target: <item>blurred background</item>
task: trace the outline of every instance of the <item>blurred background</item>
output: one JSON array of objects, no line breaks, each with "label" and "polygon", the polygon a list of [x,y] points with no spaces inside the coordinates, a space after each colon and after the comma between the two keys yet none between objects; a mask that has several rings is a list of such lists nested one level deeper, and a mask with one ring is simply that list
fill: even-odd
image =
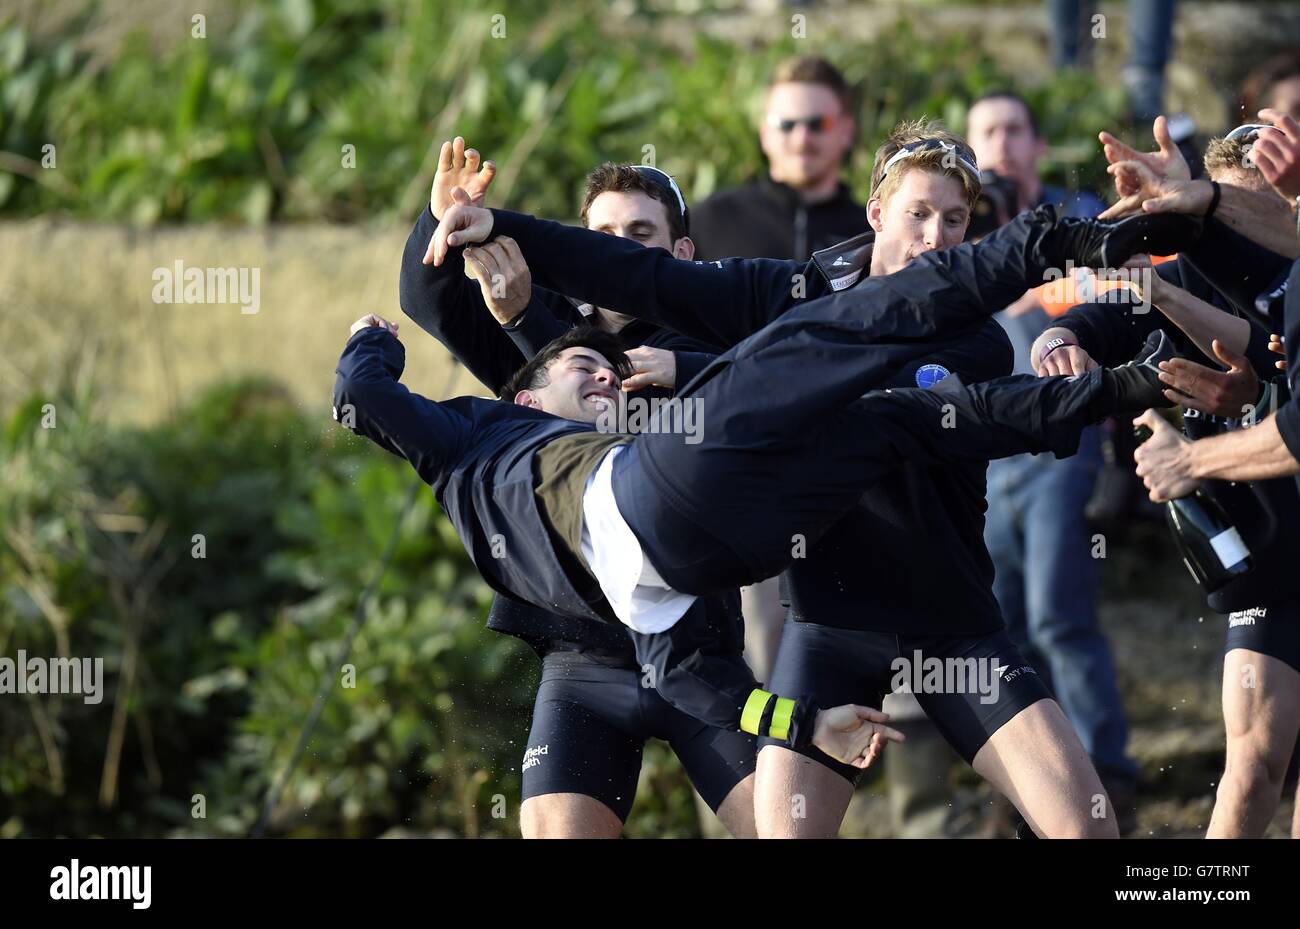
[{"label": "blurred background", "polygon": [[[1051,145],[1043,168],[1047,182],[1110,194],[1096,132],[1111,128],[1149,148],[1150,126],[1135,126],[1118,72],[1128,53],[1124,3],[1100,5],[1110,28],[1084,67],[1054,66],[1048,12],[1041,3],[626,0],[545,4],[512,0],[209,0],[201,12],[162,0],[0,0],[0,507],[0,655],[103,656],[106,694],[97,706],[73,696],[0,695],[0,836],[240,836],[252,829],[269,786],[282,770],[415,480],[406,466],[336,428],[328,412],[333,368],[351,321],[370,311],[396,319],[399,252],[430,187],[439,143],[459,133],[501,168],[489,203],[562,220],[576,216],[585,173],[600,161],[651,162],[677,176],[689,202],[764,172],[756,131],[768,71],[790,54],[824,54],[856,88],[857,139],[845,170],[852,192],[864,202],[873,149],[899,119],[931,114],[960,130],[967,101],[994,87],[1016,87],[1034,104]],[[431,495],[420,493],[351,654],[357,686],[336,689],[268,824],[273,836],[518,835],[519,770],[539,664],[526,646],[482,628],[489,597]],[[1178,565],[1162,524],[1137,522],[1110,536],[1101,617],[1116,655],[1142,783],[1138,836],[1199,835],[1207,823],[1224,750],[1219,694],[1223,630]],[[1179,3],[1166,86],[1166,111],[1188,113],[1204,135],[1236,125],[1241,81],[1264,57],[1300,45],[1300,5],[1279,2]],[[628,836],[699,835],[689,784],[664,745],[650,746]],[[183,265],[258,268],[260,306],[155,303],[155,270]],[[411,324],[406,383],[432,397],[484,391]],[[889,835],[889,818],[878,782],[865,782],[843,834]],[[965,771],[953,794],[978,817],[988,793]],[[1274,830],[1284,835],[1295,790],[1286,788]]]}]

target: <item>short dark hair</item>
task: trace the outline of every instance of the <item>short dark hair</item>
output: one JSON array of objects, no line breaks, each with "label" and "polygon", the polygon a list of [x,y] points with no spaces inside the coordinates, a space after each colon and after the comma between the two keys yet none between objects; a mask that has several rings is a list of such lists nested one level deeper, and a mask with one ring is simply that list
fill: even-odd
[{"label": "short dark hair", "polygon": [[588,211],[595,198],[604,192],[637,192],[642,193],[664,204],[670,236],[674,243],[687,235],[687,220],[676,197],[670,188],[649,178],[634,165],[609,163],[603,163],[587,175],[586,188],[580,211],[580,218],[584,226],[588,224]]},{"label": "short dark hair", "polygon": [[1024,97],[1016,91],[1008,89],[997,89],[980,95],[972,100],[967,109],[967,115],[980,103],[993,100],[1004,99],[1016,102],[1024,109],[1032,131],[1035,137],[1041,138],[1041,130],[1034,109]]},{"label": "short dark hair", "polygon": [[805,83],[823,86],[832,91],[847,114],[853,111],[851,88],[840,71],[828,60],[819,56],[807,55],[785,59],[776,65],[768,81],[768,88],[783,83]]},{"label": "short dark hair", "polygon": [[502,390],[501,399],[511,402],[520,391],[543,388],[550,383],[549,369],[565,350],[578,347],[587,348],[599,353],[611,364],[615,372],[621,380],[632,376],[632,366],[616,336],[592,326],[578,326],[550,342],[507,381]]}]

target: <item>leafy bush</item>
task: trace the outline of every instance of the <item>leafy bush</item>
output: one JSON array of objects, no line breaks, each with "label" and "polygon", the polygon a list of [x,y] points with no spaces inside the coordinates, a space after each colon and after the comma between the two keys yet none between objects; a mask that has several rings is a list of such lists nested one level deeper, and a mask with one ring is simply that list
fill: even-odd
[{"label": "leafy bush", "polygon": [[[295,3],[249,3],[231,30],[213,28],[205,40],[186,38],[159,56],[141,35],[129,40],[102,73],[93,73],[76,50],[77,21],[63,38],[34,46],[16,24],[0,30],[0,148],[28,161],[0,164],[0,211],[21,216],[57,209],[92,217],[139,222],[214,219],[247,223],[303,219],[356,220],[409,215],[427,193],[437,143],[457,131],[502,166],[494,202],[553,217],[573,216],[584,173],[602,160],[654,161],[680,178],[695,199],[762,170],[753,125],[765,78],[775,60],[810,49],[829,56],[861,87],[860,140],[849,171],[857,193],[865,194],[873,149],[898,119],[929,113],[959,126],[964,101],[982,90],[1013,83],[984,52],[958,37],[924,41],[905,26],[876,43],[786,40],[757,48],[694,33],[684,51],[653,29],[654,19],[615,15],[594,0],[548,5],[509,0],[498,3],[506,35],[494,39],[491,14],[433,0],[302,0]],[[1122,107],[1118,89],[1101,91],[1090,77],[1075,75],[1029,90],[1058,154],[1047,173],[1056,182],[1100,183],[1095,131],[1114,124]],[[56,143],[58,171],[41,171],[42,145]],[[355,155],[355,168],[345,166],[347,145]],[[1082,176],[1072,170],[1090,154]]]},{"label": "leafy bush", "polygon": [[[89,398],[59,391],[24,402],[5,425],[4,496],[0,510],[0,655],[104,657],[104,701],[88,706],[76,695],[0,700],[0,795],[9,809],[4,834],[55,835],[245,834],[256,819],[265,790],[286,762],[324,675],[342,676],[332,665],[362,590],[371,579],[415,476],[405,466],[330,425],[307,421],[272,383],[242,382],[213,387],[169,423],[146,429],[102,430]],[[488,594],[427,488],[420,488],[404,524],[391,566],[366,609],[365,625],[347,661],[355,667],[355,687],[337,687],[270,827],[297,834],[368,835],[397,824],[473,835],[517,829],[518,764],[538,662],[524,646],[482,628]],[[495,794],[511,798],[505,821],[491,817]],[[193,818],[196,794],[203,794],[206,818]],[[42,414],[53,409],[53,428],[42,428]]]}]

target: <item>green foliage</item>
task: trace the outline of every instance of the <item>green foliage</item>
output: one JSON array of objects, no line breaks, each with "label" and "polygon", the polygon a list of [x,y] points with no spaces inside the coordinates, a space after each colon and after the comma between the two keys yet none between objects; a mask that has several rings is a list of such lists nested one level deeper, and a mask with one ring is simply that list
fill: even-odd
[{"label": "green foliage", "polygon": [[[695,200],[762,170],[753,127],[767,73],[775,61],[797,51],[826,53],[860,87],[859,140],[849,173],[857,194],[864,195],[873,151],[892,124],[925,113],[959,124],[964,101],[982,90],[1015,83],[982,51],[959,38],[923,39],[905,25],[878,42],[792,40],[754,48],[697,32],[672,44],[652,17],[615,16],[594,0],[552,5],[509,0],[492,5],[504,18],[505,37],[494,37],[492,13],[433,0],[299,0],[293,3],[248,3],[231,29],[210,28],[207,39],[185,38],[159,56],[140,35],[127,41],[104,71],[92,74],[74,49],[75,22],[66,37],[35,48],[16,24],[0,29],[0,149],[30,160],[26,173],[0,173],[0,212],[21,216],[56,209],[99,218],[136,221],[216,220],[253,223],[310,218],[349,221],[411,213],[427,194],[438,142],[458,132],[502,167],[493,201],[543,215],[573,216],[584,173],[603,160],[641,162],[653,148],[655,163],[676,175]],[[1098,183],[1095,131],[1117,123],[1119,91],[1101,92],[1091,78],[1076,75],[1030,90],[1056,149],[1048,167],[1053,181]],[[38,168],[46,142],[58,145],[58,172]],[[1087,156],[1090,172],[1076,178],[1071,168]],[[355,153],[355,167],[344,166],[347,150]]]},{"label": "green foliage", "polygon": [[[362,590],[370,582],[415,478],[408,468],[329,424],[307,421],[275,384],[246,381],[214,386],[169,422],[147,429],[106,430],[96,425],[92,399],[65,387],[20,403],[4,427],[4,497],[0,501],[0,655],[104,657],[104,702],[88,706],[77,696],[0,699],[0,821],[0,833],[38,835],[238,835],[248,833],[269,783],[284,768],[324,675],[345,681],[335,662]],[[420,487],[388,572],[366,609],[365,624],[346,661],[355,668],[355,686],[337,686],[271,824],[272,831],[304,835],[372,835],[394,825],[472,835],[517,829],[518,768],[538,663],[527,647],[483,629],[488,593],[426,487]],[[508,797],[507,819],[492,819],[492,796]],[[205,797],[206,818],[192,817],[194,795]],[[41,425],[47,402],[57,414],[51,429]]]}]

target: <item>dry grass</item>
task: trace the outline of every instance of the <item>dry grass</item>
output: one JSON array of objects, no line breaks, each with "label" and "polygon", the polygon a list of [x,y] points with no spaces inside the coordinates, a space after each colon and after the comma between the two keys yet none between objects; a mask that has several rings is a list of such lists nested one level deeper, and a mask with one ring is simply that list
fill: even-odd
[{"label": "dry grass", "polygon": [[[308,411],[328,411],[333,370],[352,321],[369,311],[401,321],[409,359],[404,383],[417,392],[440,398],[452,371],[448,353],[401,314],[397,298],[398,266],[408,227],[285,226],[254,230],[214,226],[187,226],[144,231],[116,226],[38,220],[0,224],[0,323],[6,350],[0,357],[0,410],[93,353],[105,407],[117,421],[146,422],[167,414],[180,401],[209,382],[238,375],[264,374],[285,382]],[[171,268],[178,259],[187,267],[244,267],[260,269],[260,311],[245,315],[238,304],[202,305],[154,304],[154,268]],[[483,392],[471,375],[460,371],[449,394]]]}]

